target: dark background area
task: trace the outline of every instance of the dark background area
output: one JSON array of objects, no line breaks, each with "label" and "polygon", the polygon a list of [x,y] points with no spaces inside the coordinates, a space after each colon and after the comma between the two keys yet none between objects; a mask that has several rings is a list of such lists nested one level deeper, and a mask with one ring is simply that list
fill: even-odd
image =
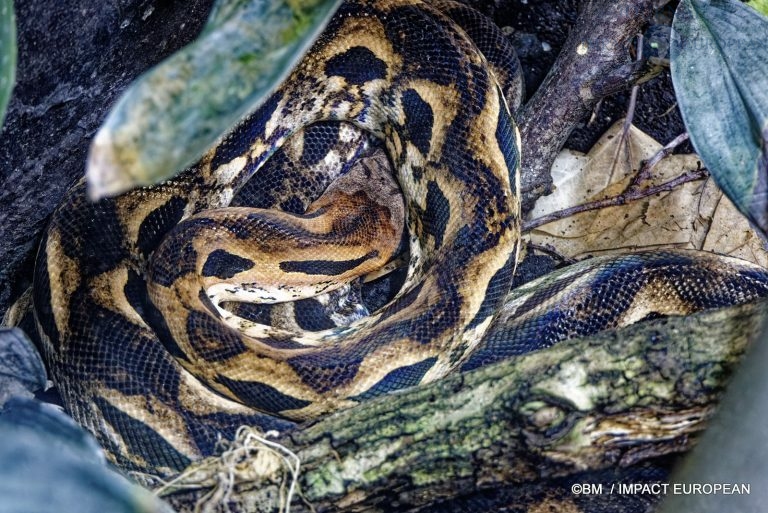
[{"label": "dark background area", "polygon": [[18,39],[18,59],[17,78],[0,139],[0,316],[15,298],[29,286],[36,247],[48,217],[67,189],[82,176],[89,142],[120,93],[141,73],[193,39],[200,30],[213,0],[122,0],[114,2],[93,2],[81,0],[15,2]]}]

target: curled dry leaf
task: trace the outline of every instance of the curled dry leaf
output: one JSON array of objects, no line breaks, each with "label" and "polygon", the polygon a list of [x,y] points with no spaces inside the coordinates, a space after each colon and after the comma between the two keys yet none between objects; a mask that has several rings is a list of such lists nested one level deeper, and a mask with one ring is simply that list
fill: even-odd
[{"label": "curled dry leaf", "polygon": [[[541,226],[530,233],[530,241],[538,245],[548,245],[567,258],[581,258],[594,254],[618,253],[650,249],[676,248],[701,249],[743,258],[768,267],[768,255],[763,241],[746,220],[710,179],[684,183],[672,191],[661,193],[626,204],[581,213]],[[622,141],[622,121],[617,121],[586,155],[568,150],[562,152],[552,168],[556,189],[555,193],[540,200],[531,214],[533,218],[580,204],[617,196],[624,192],[642,165],[642,161],[649,159],[661,149],[662,145],[632,125],[626,140]],[[643,189],[668,182],[688,170],[697,169],[701,164],[697,154],[667,156],[651,170],[651,178],[639,185]]]}]

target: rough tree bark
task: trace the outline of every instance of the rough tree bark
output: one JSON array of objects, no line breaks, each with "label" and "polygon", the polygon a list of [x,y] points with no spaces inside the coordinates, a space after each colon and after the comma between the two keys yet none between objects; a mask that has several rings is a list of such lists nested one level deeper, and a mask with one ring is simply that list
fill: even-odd
[{"label": "rough tree bark", "polygon": [[[751,341],[755,339],[768,313],[767,303],[700,313],[692,317],[662,319],[589,338],[562,343],[552,348],[364,404],[273,439],[296,453],[302,463],[298,482],[302,499],[294,499],[291,511],[375,511],[393,507],[416,508],[483,488],[510,484],[525,485],[589,470],[631,465],[656,456],[687,450],[712,413],[730,373]],[[237,465],[212,458],[194,465],[190,476],[169,489],[168,501],[181,511],[191,511],[197,501],[219,483]],[[241,511],[276,511],[283,480],[257,479],[250,466],[246,480],[232,484],[229,506]],[[242,469],[256,460],[252,456],[237,461]]]},{"label": "rough tree bark", "polygon": [[528,210],[538,198],[551,192],[552,180],[550,173],[552,163],[568,137],[577,124],[585,119],[601,98],[627,87],[639,74],[641,66],[630,61],[628,52],[632,40],[649,20],[653,11],[653,0],[615,1],[591,0],[582,4],[578,20],[545,80],[534,95],[521,110],[518,117],[524,152],[522,186],[524,210]]}]

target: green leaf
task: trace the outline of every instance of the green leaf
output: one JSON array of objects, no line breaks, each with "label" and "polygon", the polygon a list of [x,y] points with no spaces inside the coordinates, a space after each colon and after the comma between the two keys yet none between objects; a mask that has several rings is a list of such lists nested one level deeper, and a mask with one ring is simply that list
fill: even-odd
[{"label": "green leaf", "polygon": [[339,4],[341,0],[219,0],[214,7],[207,23],[198,39],[139,78],[125,93],[111,112],[92,142],[86,175],[91,198],[114,195],[139,185],[155,183],[171,177],[197,160],[244,116],[257,108],[287,75],[313,42]]},{"label": "green leaf", "polygon": [[768,99],[768,46],[765,41],[768,30],[768,19],[737,0],[681,0],[673,21],[671,45],[671,65],[672,77],[680,108],[693,145],[718,184],[744,215],[760,228],[764,234],[768,233]]},{"label": "green leaf", "polygon": [[751,0],[747,2],[747,6],[748,5],[760,12],[764,15],[768,16],[768,0]]},{"label": "green leaf", "polygon": [[37,400],[15,397],[7,402],[0,413],[0,485],[0,512],[38,512],[51,511],[89,513],[174,513],[170,506],[151,493],[108,466],[102,450],[95,439],[55,406]]},{"label": "green leaf", "polygon": [[16,38],[15,19],[12,0],[0,0],[0,127],[2,127],[3,120],[13,87],[15,79],[16,55],[17,55]]}]

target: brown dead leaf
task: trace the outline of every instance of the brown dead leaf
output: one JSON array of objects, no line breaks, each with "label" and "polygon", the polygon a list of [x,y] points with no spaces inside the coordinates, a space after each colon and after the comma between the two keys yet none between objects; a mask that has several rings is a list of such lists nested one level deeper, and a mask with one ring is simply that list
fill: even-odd
[{"label": "brown dead leaf", "polygon": [[[701,249],[743,258],[768,267],[768,254],[762,240],[751,228],[748,222],[722,194],[711,179],[685,183],[673,191],[662,193],[627,204],[578,214],[542,226],[532,231],[530,237],[531,242],[552,247],[565,257],[577,259],[592,254],[616,253],[651,249],[676,248]],[[635,127],[631,127],[626,145],[621,143],[622,121],[617,121],[585,156],[571,151],[561,153],[553,167],[553,177],[557,188],[554,194],[541,199],[532,213],[532,218],[576,205],[618,195],[624,191],[641,166],[643,160],[650,159],[663,146]],[[643,183],[644,188],[664,183],[700,165],[698,155],[670,155],[654,167],[651,180]]]}]

